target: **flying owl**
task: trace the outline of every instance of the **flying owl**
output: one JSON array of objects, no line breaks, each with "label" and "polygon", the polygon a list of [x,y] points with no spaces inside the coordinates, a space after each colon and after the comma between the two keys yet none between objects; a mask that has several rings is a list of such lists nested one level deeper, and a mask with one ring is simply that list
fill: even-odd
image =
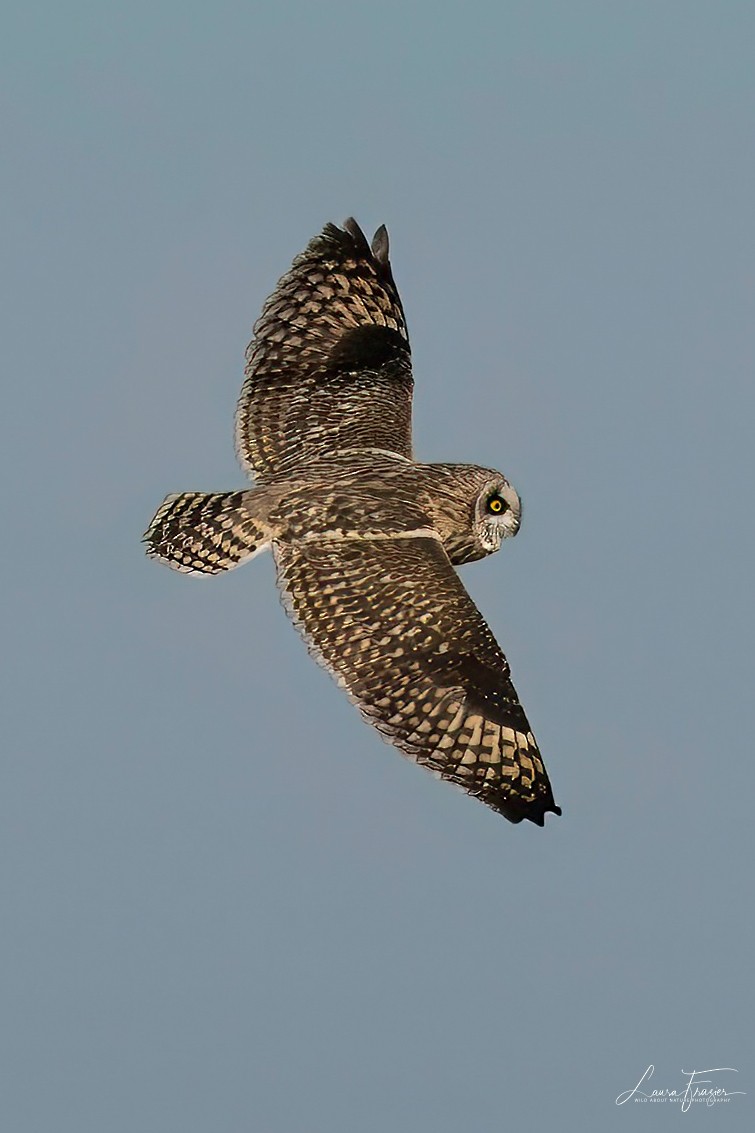
[{"label": "flying owl", "polygon": [[330,671],[368,722],[410,759],[457,785],[516,824],[525,818],[542,827],[546,812],[560,814],[532,731],[513,685],[507,660],[454,568],[495,552],[520,528],[521,506],[518,494],[499,471],[463,464],[422,464],[413,458],[411,428],[413,380],[404,311],[391,272],[387,230],[380,226],[370,245],[353,218],[339,228],[329,223],[295,260],[264,306],[247,353],[245,378],[236,413],[236,451],[241,464],[255,485],[242,491],[170,494],[157,511],[144,537],[148,555],[186,574],[215,574],[235,568],[269,547],[273,552],[282,602],[316,658]]}]

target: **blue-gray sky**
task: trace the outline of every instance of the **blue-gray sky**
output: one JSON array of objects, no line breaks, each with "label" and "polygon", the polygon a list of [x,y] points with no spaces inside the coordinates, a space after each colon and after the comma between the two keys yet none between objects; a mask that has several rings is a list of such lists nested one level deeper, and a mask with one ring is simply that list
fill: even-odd
[{"label": "blue-gray sky", "polygon": [[[12,4],[2,31],[4,316],[5,694],[0,828],[4,926],[0,1124],[9,1133],[235,1133],[663,1129],[682,1119],[671,1105],[614,1104],[652,1062],[656,1087],[681,1087],[681,1069],[736,1067],[720,1084],[749,1091],[712,1110],[697,1105],[683,1118],[688,1128],[752,1128],[752,566],[755,9],[745,2],[280,3]],[[417,454],[501,467],[524,497],[522,534],[499,555],[464,569],[463,578],[506,649],[565,814],[544,828],[516,827],[404,761],[369,731],[299,642],[278,604],[269,559],[213,581],[182,578],[143,559],[138,537],[166,491],[242,486],[232,449],[232,417],[251,325],[275,280],[320,225],[353,213],[367,229],[385,221],[414,346]]]}]

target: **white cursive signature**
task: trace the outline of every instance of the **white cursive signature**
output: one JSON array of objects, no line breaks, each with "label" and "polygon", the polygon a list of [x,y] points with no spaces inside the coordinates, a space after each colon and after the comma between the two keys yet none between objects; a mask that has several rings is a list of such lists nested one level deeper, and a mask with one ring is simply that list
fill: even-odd
[{"label": "white cursive signature", "polygon": [[711,1079],[700,1077],[725,1071],[737,1073],[736,1068],[722,1067],[703,1070],[681,1071],[683,1077],[687,1079],[686,1087],[680,1091],[673,1089],[653,1089],[648,1093],[639,1088],[654,1075],[654,1065],[650,1064],[634,1088],[620,1093],[615,1100],[615,1105],[622,1105],[634,1098],[665,1100],[673,1098],[681,1101],[681,1112],[687,1112],[693,1101],[700,1101],[709,1106],[736,1094],[745,1094],[745,1091],[728,1091],[722,1087],[705,1088],[711,1084]]}]

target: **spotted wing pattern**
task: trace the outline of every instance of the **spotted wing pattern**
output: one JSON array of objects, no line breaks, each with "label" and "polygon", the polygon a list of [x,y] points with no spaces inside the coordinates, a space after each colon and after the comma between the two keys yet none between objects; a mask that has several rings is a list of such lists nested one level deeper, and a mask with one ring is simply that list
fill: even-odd
[{"label": "spotted wing pattern", "polygon": [[380,448],[410,457],[412,380],[410,352],[403,311],[388,260],[388,237],[384,226],[377,230],[371,247],[356,222],[350,218],[341,229],[329,223],[297,259],[266,302],[247,353],[246,376],[236,412],[236,448],[241,465],[261,481],[320,454],[352,448]]},{"label": "spotted wing pattern", "polygon": [[283,601],[314,655],[332,672],[368,721],[409,757],[470,792],[514,823],[526,818],[542,826],[547,810],[560,815],[534,738],[510,678],[508,662],[451,565],[439,540],[419,531],[413,536],[371,540],[312,540],[294,544],[273,544]]},{"label": "spotted wing pattern", "polygon": [[147,555],[183,573],[198,574],[215,574],[232,569],[250,558],[268,543],[265,533],[255,521],[245,505],[245,500],[253,494],[252,490],[216,493],[182,493],[167,496],[153,518],[143,537]]}]

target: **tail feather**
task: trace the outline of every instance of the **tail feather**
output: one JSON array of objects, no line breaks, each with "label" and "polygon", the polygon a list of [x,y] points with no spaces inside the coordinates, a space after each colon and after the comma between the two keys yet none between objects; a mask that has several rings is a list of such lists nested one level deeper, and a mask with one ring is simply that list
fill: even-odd
[{"label": "tail feather", "polygon": [[183,573],[198,574],[217,574],[234,568],[268,546],[269,538],[246,504],[254,492],[248,490],[222,493],[182,493],[167,496],[157,511],[143,537],[147,555]]}]

